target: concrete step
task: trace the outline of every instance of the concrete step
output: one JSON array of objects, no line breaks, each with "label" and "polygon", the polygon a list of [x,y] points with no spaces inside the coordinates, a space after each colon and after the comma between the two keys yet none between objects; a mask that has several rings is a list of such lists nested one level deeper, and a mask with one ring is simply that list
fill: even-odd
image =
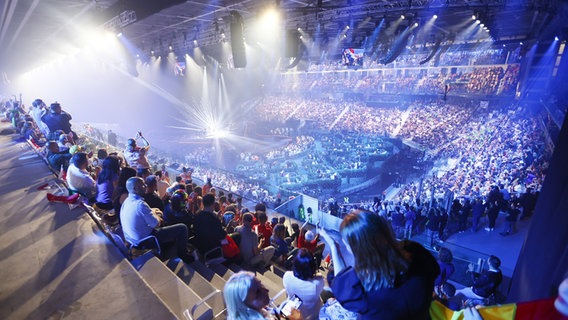
[{"label": "concrete step", "polygon": [[[133,260],[132,264],[138,271],[140,275],[175,315],[179,319],[185,319],[183,314],[186,309],[190,309],[203,299],[187,285],[161,261],[150,253],[147,253]],[[197,308],[194,314],[194,318],[204,320],[214,318],[213,308],[209,304],[205,303]]]},{"label": "concrete step", "polygon": [[215,294],[216,291],[222,291],[222,289],[217,289],[215,286],[202,276],[189,265],[180,260],[169,260],[166,265],[172,271],[190,288],[202,299],[208,298],[211,294],[213,296],[207,300],[207,304],[212,308],[214,315],[220,314],[226,309],[222,294],[221,292]]}]

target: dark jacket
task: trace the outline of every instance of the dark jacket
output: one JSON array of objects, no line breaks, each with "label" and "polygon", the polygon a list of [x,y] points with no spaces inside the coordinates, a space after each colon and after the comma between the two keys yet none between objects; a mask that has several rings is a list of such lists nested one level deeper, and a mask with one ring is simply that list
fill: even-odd
[{"label": "dark jacket", "polygon": [[336,298],[345,309],[358,313],[365,319],[414,319],[418,320],[425,319],[430,319],[429,312],[435,280],[440,271],[437,261],[426,249],[416,242],[405,241],[401,243],[403,251],[410,255],[410,262],[408,271],[398,277],[394,288],[379,289],[367,292],[352,267],[342,270],[333,281],[332,290]]}]

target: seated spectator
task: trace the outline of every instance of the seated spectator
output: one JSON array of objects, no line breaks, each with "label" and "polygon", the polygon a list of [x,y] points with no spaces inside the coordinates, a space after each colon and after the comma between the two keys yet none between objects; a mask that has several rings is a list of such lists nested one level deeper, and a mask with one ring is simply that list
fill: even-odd
[{"label": "seated spectator", "polygon": [[293,232],[292,233],[290,237],[291,241],[291,245],[294,247],[298,247],[298,240],[300,233],[300,228],[298,224],[296,223],[292,223],[291,226]]},{"label": "seated spectator", "polygon": [[68,135],[66,134],[61,134],[58,138],[58,143],[57,141],[60,150],[62,151],[66,151],[68,152],[71,145],[69,142]]},{"label": "seated spectator", "polygon": [[198,250],[202,255],[211,250],[222,245],[226,240],[226,233],[221,222],[217,217],[213,211],[213,207],[215,202],[215,196],[208,194],[203,197],[203,209],[196,214],[194,220],[194,225],[195,237],[193,243]]},{"label": "seated spectator", "polygon": [[481,300],[489,297],[496,292],[497,287],[501,284],[502,278],[502,274],[500,268],[501,262],[499,258],[492,255],[487,259],[488,269],[480,273],[474,272],[473,268],[474,268],[473,264],[468,265],[468,270],[472,275],[474,281],[473,286],[464,288],[456,291],[456,294],[462,294],[469,299],[476,299]]},{"label": "seated spectator", "polygon": [[447,282],[447,281],[454,272],[455,270],[454,264],[452,263],[453,257],[452,253],[448,248],[441,247],[438,253],[438,262],[440,269],[440,273],[435,281],[435,286],[437,287],[442,285]]},{"label": "seated spectator", "polygon": [[169,203],[165,207],[164,215],[164,219],[167,225],[171,225],[179,223],[183,223],[188,229],[188,233],[190,237],[193,235],[193,215],[189,212],[187,208],[188,196],[186,192],[182,190],[176,190],[170,199]]},{"label": "seated spectator", "polygon": [[264,239],[266,240],[261,248],[264,248],[270,245],[270,241],[273,232],[272,229],[268,223],[268,218],[266,213],[261,211],[258,215],[258,221],[259,223],[254,228],[255,233],[258,235],[259,239]]},{"label": "seated spectator", "polygon": [[170,186],[170,184],[165,180],[163,175],[163,171],[159,170],[155,172],[155,176],[158,178],[157,187],[157,191],[161,199],[164,199],[167,193],[167,191]]},{"label": "seated spectator", "polygon": [[[269,310],[270,299],[268,294],[268,290],[262,284],[251,272],[242,271],[232,275],[223,288],[223,295],[227,309],[228,319],[235,320],[254,320],[279,319],[279,315],[277,315],[275,310]],[[291,315],[286,318],[292,320],[297,320],[301,319],[300,313],[297,309],[293,309]]]},{"label": "seated spectator", "polygon": [[82,152],[76,152],[71,159],[71,163],[67,171],[66,179],[69,189],[70,189],[79,193],[86,196],[87,198],[91,198],[95,196],[97,191],[97,188],[95,180],[87,170],[89,163],[86,153]]},{"label": "seated spectator", "polygon": [[113,209],[112,197],[115,189],[118,184],[120,169],[120,164],[118,158],[115,156],[110,156],[105,158],[102,162],[102,168],[97,178],[97,188],[96,205],[100,208],[104,210],[109,210]]},{"label": "seated spectator", "polygon": [[115,214],[115,218],[119,220],[120,214],[121,206],[128,196],[128,191],[126,187],[126,183],[130,177],[136,177],[136,170],[130,167],[123,167],[120,172],[118,181],[112,197],[113,201],[113,206]]},{"label": "seated spectator", "polygon": [[[305,248],[313,254],[318,264],[318,269],[321,262],[323,253],[325,246],[324,242],[318,243],[319,238],[319,234],[317,234],[312,231],[305,231],[305,228],[302,228],[298,237],[298,248]],[[305,222],[304,226],[307,224]]]},{"label": "seated spectator", "polygon": [[286,261],[289,252],[288,245],[285,240],[285,226],[278,223],[275,227],[273,234],[270,240],[271,244],[276,248],[273,258],[273,260],[280,264]]},{"label": "seated spectator", "polygon": [[156,208],[163,212],[164,210],[164,203],[157,193],[157,177],[153,175],[149,175],[145,178],[145,182],[147,186],[147,192],[144,196],[144,199],[148,205],[152,208]]},{"label": "seated spectator", "polygon": [[456,311],[463,309],[463,302],[460,296],[455,296],[456,289],[451,283],[445,283],[440,286],[435,287],[434,295],[435,299],[439,301],[444,305],[450,309]]},{"label": "seated spectator", "polygon": [[275,251],[274,246],[264,246],[264,242],[270,240],[263,238],[261,238],[259,243],[259,238],[257,234],[253,232],[251,225],[253,220],[253,214],[246,212],[248,213],[243,214],[242,220],[243,224],[235,229],[241,234],[241,240],[239,246],[241,252],[241,256],[245,267],[253,267],[260,264],[265,266],[269,265]]},{"label": "seated spectator", "polygon": [[298,250],[294,257],[292,271],[285,272],[283,276],[283,284],[289,299],[296,294],[303,302],[300,307],[300,311],[303,319],[307,320],[314,319],[318,319],[318,315],[323,303],[320,298],[324,285],[323,276],[317,274],[317,269],[316,260],[310,252],[304,248]]},{"label": "seated spectator", "polygon": [[58,144],[54,141],[50,141],[47,146],[48,153],[47,154],[47,159],[49,164],[54,170],[58,170],[63,169],[64,172],[66,172],[69,166],[69,162],[73,155],[66,151],[60,152]]},{"label": "seated spectator", "polygon": [[168,226],[163,226],[163,221],[159,210],[150,208],[143,200],[143,196],[146,192],[146,186],[143,179],[139,177],[133,177],[128,179],[126,186],[128,192],[128,196],[122,206],[120,213],[120,217],[125,239],[134,246],[141,245],[141,240],[153,234],[157,239],[161,247],[171,245],[180,259],[187,263],[193,262],[194,258],[187,250],[188,230],[184,224],[176,224]]}]

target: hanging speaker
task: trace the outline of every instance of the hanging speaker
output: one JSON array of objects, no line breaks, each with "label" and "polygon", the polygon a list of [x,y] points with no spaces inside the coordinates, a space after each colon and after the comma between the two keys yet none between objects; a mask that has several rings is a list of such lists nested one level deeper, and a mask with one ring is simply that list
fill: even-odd
[{"label": "hanging speaker", "polygon": [[233,63],[235,68],[242,68],[246,67],[247,62],[243,33],[243,20],[241,15],[236,11],[231,11],[230,31],[231,33],[231,45],[233,57]]},{"label": "hanging speaker", "polygon": [[299,40],[299,34],[297,30],[287,30],[286,32],[285,53],[285,57],[292,58],[294,58],[298,56]]}]

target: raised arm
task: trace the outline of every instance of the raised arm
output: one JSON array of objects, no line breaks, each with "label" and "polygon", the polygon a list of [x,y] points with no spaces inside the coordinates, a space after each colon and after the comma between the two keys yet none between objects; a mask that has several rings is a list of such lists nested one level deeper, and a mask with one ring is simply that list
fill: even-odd
[{"label": "raised arm", "polygon": [[339,244],[328,234],[326,230],[322,228],[319,232],[322,238],[327,244],[330,249],[331,257],[333,261],[334,269],[334,274],[336,275],[344,269],[346,268],[346,264],[342,254],[340,248]]}]

